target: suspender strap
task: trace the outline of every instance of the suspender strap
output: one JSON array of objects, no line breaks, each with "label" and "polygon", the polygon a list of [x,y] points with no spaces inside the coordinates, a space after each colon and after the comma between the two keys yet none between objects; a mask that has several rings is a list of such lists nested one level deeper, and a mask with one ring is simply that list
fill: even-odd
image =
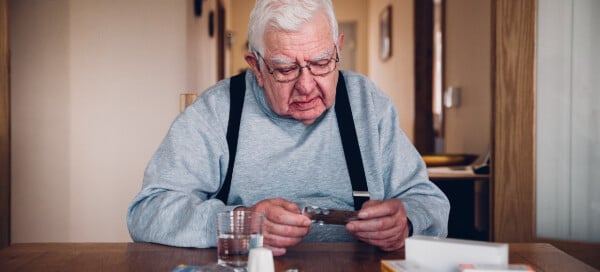
[{"label": "suspender strap", "polygon": [[335,109],[344,152],[345,158],[351,181],[352,186],[355,210],[360,210],[364,202],[369,201],[369,196],[365,173],[360,150],[355,127],[348,96],[344,77],[340,71],[337,86],[337,92],[336,96]]},{"label": "suspender strap", "polygon": [[233,170],[236,155],[239,132],[240,123],[245,93],[246,89],[245,84],[245,71],[231,78],[230,83],[230,108],[228,125],[226,138],[228,143],[229,155],[228,169],[222,187],[218,193],[216,198],[227,204],[230,189]]}]

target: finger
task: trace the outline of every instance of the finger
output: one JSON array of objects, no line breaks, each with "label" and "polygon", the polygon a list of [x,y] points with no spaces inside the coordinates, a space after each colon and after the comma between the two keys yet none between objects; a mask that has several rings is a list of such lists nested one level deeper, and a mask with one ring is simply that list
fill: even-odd
[{"label": "finger", "polygon": [[297,226],[281,224],[272,221],[268,221],[263,224],[263,233],[266,233],[286,237],[296,238],[305,236],[309,232],[310,228],[309,226]]},{"label": "finger", "polygon": [[400,249],[404,247],[405,245],[405,241],[408,236],[408,229],[409,228],[405,227],[404,228],[400,233],[399,231],[400,235],[401,236],[390,239],[384,240],[381,246],[379,246],[382,250],[387,251],[391,251]]},{"label": "finger", "polygon": [[378,205],[382,202],[384,201],[378,200],[369,200],[367,201],[363,204],[361,209],[364,209],[369,207]]},{"label": "finger", "polygon": [[393,228],[397,226],[405,225],[400,218],[393,216],[388,216],[372,219],[360,220],[356,220],[349,222],[346,226],[347,230],[352,233],[365,232],[370,232],[381,231]]},{"label": "finger", "polygon": [[263,244],[275,247],[286,248],[298,244],[302,241],[302,237],[291,237],[281,236],[273,234],[263,235]]},{"label": "finger", "polygon": [[[401,248],[404,244],[404,239],[401,231],[397,230],[393,230],[395,231],[391,233],[387,233],[383,236],[388,236],[384,239],[379,239],[378,234],[374,233],[370,233],[370,234],[366,236],[374,237],[378,238],[368,238],[364,236],[355,236],[360,240],[372,245],[379,247],[384,250],[392,250]],[[368,233],[363,233],[360,235],[367,234]]]},{"label": "finger", "polygon": [[365,242],[378,247],[386,251],[396,250],[404,247],[404,242],[408,234],[408,227],[404,224],[392,228],[380,231],[366,232],[357,232],[351,233],[358,239]]},{"label": "finger", "polygon": [[288,201],[284,199],[280,199],[284,202],[281,203],[283,208],[288,211],[296,214],[300,214],[301,212],[299,207],[296,203],[289,201]]},{"label": "finger", "polygon": [[398,237],[398,238],[382,240],[364,239],[358,239],[360,240],[371,245],[378,247],[383,250],[389,251],[390,250],[401,249],[404,244],[404,240]]},{"label": "finger", "polygon": [[365,206],[360,210],[358,215],[359,219],[367,219],[381,217],[389,216],[399,212],[403,213],[404,211],[403,206],[400,200],[396,199],[390,199],[392,200],[380,201],[374,201]]},{"label": "finger", "polygon": [[302,227],[306,227],[310,226],[311,222],[309,218],[303,215],[298,214],[290,212],[284,209],[279,207],[280,208],[274,208],[267,211],[266,216],[267,219],[272,222],[280,225],[284,225]]},{"label": "finger", "polygon": [[375,231],[368,231],[354,232],[353,235],[358,238],[362,240],[379,240],[396,239],[402,236],[403,231],[403,227],[397,226],[399,227],[395,227],[383,230]]},{"label": "finger", "polygon": [[266,220],[279,224],[295,226],[309,226],[311,223],[310,219],[305,216],[301,215],[297,204],[280,198],[270,199],[262,201],[256,204],[255,209],[264,212]]},{"label": "finger", "polygon": [[381,249],[385,251],[393,251],[401,249],[405,246],[405,241],[403,238],[402,240],[394,241],[390,243],[386,246],[380,246]]}]

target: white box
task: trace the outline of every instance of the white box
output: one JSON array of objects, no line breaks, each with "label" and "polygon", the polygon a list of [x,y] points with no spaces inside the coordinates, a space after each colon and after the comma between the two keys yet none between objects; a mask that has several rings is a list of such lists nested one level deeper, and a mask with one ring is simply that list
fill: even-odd
[{"label": "white box", "polygon": [[457,239],[422,236],[414,236],[406,239],[405,258],[408,262],[414,263],[433,271],[444,271],[453,272],[458,270],[459,264],[469,263],[478,264],[501,265],[508,265],[508,244],[504,243],[497,243]]}]

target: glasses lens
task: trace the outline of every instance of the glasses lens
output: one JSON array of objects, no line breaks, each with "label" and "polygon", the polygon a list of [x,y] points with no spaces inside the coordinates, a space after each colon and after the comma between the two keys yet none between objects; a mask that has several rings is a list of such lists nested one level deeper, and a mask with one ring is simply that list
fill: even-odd
[{"label": "glasses lens", "polygon": [[309,67],[313,75],[318,76],[324,75],[330,73],[335,67],[335,62],[332,58],[327,60],[323,60],[315,63],[311,63]]},{"label": "glasses lens", "polygon": [[295,79],[299,76],[300,71],[300,67],[298,66],[290,66],[292,67],[280,68],[275,68],[272,73],[276,80],[284,82],[291,81]]},{"label": "glasses lens", "polygon": [[[268,64],[263,60],[263,61],[270,71],[268,72],[272,74],[276,81],[283,82],[289,82],[297,79],[300,75],[302,69],[306,67],[313,76],[324,76],[334,71],[339,60],[337,54],[337,48],[335,48],[336,52],[335,58],[320,60],[320,61],[308,63],[307,66],[303,67],[296,65],[291,66],[287,67],[276,67],[271,70]],[[261,58],[260,54],[256,54]]]}]

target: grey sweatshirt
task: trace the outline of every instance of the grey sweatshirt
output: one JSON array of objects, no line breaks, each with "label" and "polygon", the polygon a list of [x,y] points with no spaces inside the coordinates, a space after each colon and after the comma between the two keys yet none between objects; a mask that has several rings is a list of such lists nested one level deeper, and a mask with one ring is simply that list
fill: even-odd
[{"label": "grey sweatshirt", "polygon": [[[305,125],[298,121],[278,116],[268,106],[263,89],[259,87],[252,71],[246,73],[246,91],[240,127],[237,152],[228,203],[224,203],[214,198],[225,178],[229,157],[226,135],[229,112],[229,79],[222,80],[206,91],[174,121],[168,133],[149,163],[145,172],[142,188],[128,209],[127,218],[128,227],[133,240],[189,247],[216,247],[216,212],[230,210],[240,205],[251,206],[264,199],[279,197],[295,202],[300,206],[309,205],[348,210],[353,210],[352,188],[344,156],[335,110],[331,108],[311,125]],[[449,206],[447,198],[428,178],[423,160],[399,126],[397,111],[389,98],[364,76],[343,70],[371,199],[379,200],[397,198],[403,201],[407,214],[413,225],[413,233],[446,237]],[[341,225],[314,225],[303,241],[354,241],[353,237]]]}]

